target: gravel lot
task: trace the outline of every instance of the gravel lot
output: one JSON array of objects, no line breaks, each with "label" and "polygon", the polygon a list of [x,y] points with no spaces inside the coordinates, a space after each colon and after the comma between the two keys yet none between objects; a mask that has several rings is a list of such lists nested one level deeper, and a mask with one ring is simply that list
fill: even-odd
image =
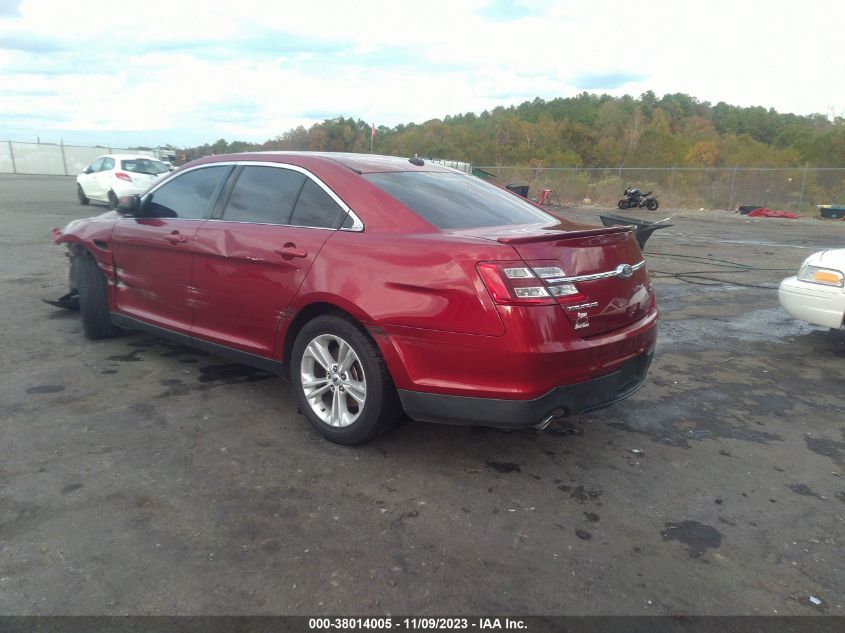
[{"label": "gravel lot", "polygon": [[[40,302],[64,294],[65,254],[50,242],[49,229],[97,210],[78,206],[73,178],[0,175],[0,365],[4,378],[0,386],[0,614],[832,614],[845,615],[845,336],[794,321],[779,309],[774,286],[814,250],[845,245],[845,222],[759,219],[723,212],[681,212],[645,247],[648,263],[656,278],[662,317],[658,351],[648,383],[634,398],[611,408],[539,431],[510,432],[409,422],[365,447],[345,448],[321,440],[297,413],[289,385],[277,378],[141,334],[100,342],[84,341],[78,316]],[[597,208],[562,210],[562,214],[597,223]],[[673,211],[643,212],[657,220]],[[678,278],[683,271],[716,271]]]}]

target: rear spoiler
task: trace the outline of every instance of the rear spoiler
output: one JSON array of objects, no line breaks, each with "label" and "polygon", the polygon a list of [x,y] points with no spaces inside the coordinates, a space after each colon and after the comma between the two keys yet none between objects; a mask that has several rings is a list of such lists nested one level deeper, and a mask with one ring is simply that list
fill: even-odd
[{"label": "rear spoiler", "polygon": [[510,237],[501,237],[497,238],[498,242],[509,245],[516,244],[522,244],[547,241],[563,240],[584,237],[623,233],[630,233],[636,228],[632,226],[613,226],[611,227],[599,227],[587,229],[567,231],[565,230],[558,230],[524,236]]}]

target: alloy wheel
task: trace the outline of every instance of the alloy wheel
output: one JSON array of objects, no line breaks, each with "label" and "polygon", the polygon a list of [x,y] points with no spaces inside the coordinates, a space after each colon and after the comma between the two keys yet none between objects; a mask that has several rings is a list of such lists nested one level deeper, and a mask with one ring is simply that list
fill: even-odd
[{"label": "alloy wheel", "polygon": [[322,334],[312,339],[305,348],[300,366],[300,378],[306,401],[318,418],[328,425],[335,427],[348,427],[360,417],[366,401],[367,391],[366,377],[359,356],[348,342],[335,334]]}]

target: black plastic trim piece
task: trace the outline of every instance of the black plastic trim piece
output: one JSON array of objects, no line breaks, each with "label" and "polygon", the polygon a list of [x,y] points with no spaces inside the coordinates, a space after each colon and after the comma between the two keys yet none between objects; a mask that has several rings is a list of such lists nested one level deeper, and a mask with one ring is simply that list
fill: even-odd
[{"label": "black plastic trim piece", "polygon": [[603,408],[631,396],[644,384],[654,354],[652,350],[624,363],[613,373],[580,383],[557,387],[537,399],[531,400],[512,400],[455,396],[405,390],[399,390],[399,395],[406,414],[416,420],[442,423],[485,426],[516,429],[532,427],[540,423],[549,416],[564,417],[576,415]]},{"label": "black plastic trim piece", "polygon": [[112,323],[122,328],[132,330],[143,330],[163,337],[182,345],[196,349],[237,362],[283,376],[284,372],[284,367],[281,361],[260,356],[172,331],[123,314],[111,311],[109,316]]}]

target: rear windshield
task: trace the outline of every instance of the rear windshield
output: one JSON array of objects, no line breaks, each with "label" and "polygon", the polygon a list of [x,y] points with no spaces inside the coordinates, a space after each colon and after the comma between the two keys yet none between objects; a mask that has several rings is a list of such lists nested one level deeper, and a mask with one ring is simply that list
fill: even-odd
[{"label": "rear windshield", "polygon": [[149,159],[131,159],[121,161],[121,166],[124,171],[143,174],[156,175],[170,171],[163,163],[157,160]]},{"label": "rear windshield", "polygon": [[515,195],[473,176],[459,174],[427,172],[391,172],[366,174],[363,177],[401,202],[431,223],[441,229],[455,229],[527,224],[556,224],[557,220]]}]

